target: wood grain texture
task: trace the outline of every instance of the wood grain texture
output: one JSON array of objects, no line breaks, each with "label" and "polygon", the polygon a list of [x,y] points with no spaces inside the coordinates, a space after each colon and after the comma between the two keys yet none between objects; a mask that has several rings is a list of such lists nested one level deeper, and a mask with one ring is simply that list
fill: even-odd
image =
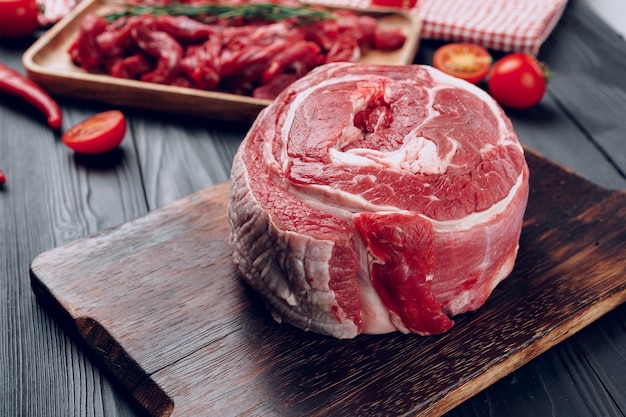
[{"label": "wood grain texture", "polygon": [[[626,121],[621,111],[617,110],[626,104],[626,79],[623,75],[626,70],[626,53],[623,52],[626,46],[624,39],[608,29],[605,23],[592,13],[572,13],[572,10],[566,10],[567,14],[562,22],[564,31],[558,32],[545,44],[545,55],[550,57],[550,65],[555,74],[548,83],[548,92],[577,124],[580,130],[585,133],[623,177],[626,172],[626,153],[623,147],[623,133],[626,126]],[[597,39],[592,44],[588,39]],[[571,35],[564,35],[570,31]]]},{"label": "wood grain texture", "polygon": [[[130,140],[117,152],[97,161],[75,157],[59,140],[58,132],[51,131],[39,113],[29,106],[8,95],[0,105],[0,166],[7,175],[8,183],[0,189],[0,415],[37,417],[56,416],[131,416],[136,415],[113,385],[76,344],[72,342],[37,303],[30,287],[28,268],[33,258],[41,252],[72,241],[103,228],[111,227],[146,212],[137,165],[130,163],[135,159]],[[94,108],[64,108],[65,126],[90,115]],[[14,53],[3,47],[0,57],[3,63],[19,63],[20,49]]]},{"label": "wood grain texture", "polygon": [[[102,162],[97,159],[74,158],[47,127],[44,118],[30,106],[0,92],[0,166],[7,174],[10,182],[0,189],[0,416],[135,417],[142,415],[125,401],[123,393],[85,354],[82,344],[76,344],[36,302],[29,284],[29,264],[36,255],[98,230],[114,226],[227,178],[231,158],[246,128],[245,123],[232,129],[210,122],[125,108],[130,127],[121,153]],[[528,111],[508,112],[523,143],[605,187],[625,189],[624,174],[606,159],[626,152],[626,143],[612,126],[622,124],[626,110],[618,111],[624,91],[626,43],[577,0],[569,0],[564,16],[540,51],[540,58],[550,65],[556,77],[541,105]],[[445,417],[553,417],[626,416],[626,305],[621,306],[448,412]],[[18,40],[0,38],[0,61],[24,73],[20,58],[37,36]],[[108,106],[56,97],[66,116],[65,127]],[[428,63],[440,41],[422,41],[415,62]],[[610,131],[613,141],[595,140]],[[603,104],[603,93],[616,108],[612,109]]]},{"label": "wood grain texture", "polygon": [[164,120],[153,115],[144,119],[133,128],[134,137],[137,144],[137,150],[145,180],[146,196],[150,209],[154,210],[166,204],[215,184],[227,181],[229,177],[233,158],[248,129],[248,125],[213,121],[211,123],[195,118],[170,119]]},{"label": "wood grain texture", "polygon": [[123,225],[43,253],[31,265],[32,286],[44,304],[66,311],[73,326],[114,376],[152,416],[233,415],[441,415],[604,315],[626,300],[626,193],[599,188],[530,151],[528,157],[531,172],[531,193],[516,268],[478,312],[457,317],[455,327],[444,335],[426,338],[409,335],[361,336],[349,341],[336,340],[276,324],[239,279],[230,260],[226,226],[227,184],[208,188]]}]

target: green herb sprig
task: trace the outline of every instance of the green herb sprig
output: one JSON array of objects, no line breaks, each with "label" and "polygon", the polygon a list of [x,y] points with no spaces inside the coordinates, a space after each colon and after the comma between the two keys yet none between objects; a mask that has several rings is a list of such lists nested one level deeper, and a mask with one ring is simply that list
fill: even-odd
[{"label": "green herb sprig", "polygon": [[216,3],[198,4],[190,4],[174,2],[167,5],[148,5],[113,2],[109,3],[118,9],[103,16],[107,21],[111,22],[123,17],[134,16],[145,14],[160,15],[185,16],[196,18],[210,17],[217,19],[234,19],[271,21],[275,22],[288,19],[294,19],[298,25],[310,24],[326,20],[333,20],[334,16],[331,11],[319,8],[315,8],[305,5],[295,7],[286,5],[270,3],[220,4]]}]

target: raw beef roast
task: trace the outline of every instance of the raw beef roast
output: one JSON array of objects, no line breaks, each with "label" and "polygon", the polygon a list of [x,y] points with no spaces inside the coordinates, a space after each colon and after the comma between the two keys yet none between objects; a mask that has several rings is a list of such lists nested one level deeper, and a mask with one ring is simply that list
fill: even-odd
[{"label": "raw beef roast", "polygon": [[260,293],[277,320],[283,320],[301,328],[341,338],[351,338],[361,333],[377,334],[396,331],[429,335],[445,332],[454,324],[450,317],[481,307],[499,282],[511,273],[515,261],[528,194],[529,174],[523,151],[510,122],[498,105],[482,89],[448,76],[428,66],[389,66],[344,63],[323,65],[286,89],[256,120],[235,157],[232,170],[229,215],[233,260],[246,282]]}]

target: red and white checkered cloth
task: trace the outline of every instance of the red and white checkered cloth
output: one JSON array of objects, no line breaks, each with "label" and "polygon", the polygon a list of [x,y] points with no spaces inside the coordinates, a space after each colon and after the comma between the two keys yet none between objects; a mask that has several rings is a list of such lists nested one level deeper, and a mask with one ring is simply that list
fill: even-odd
[{"label": "red and white checkered cloth", "polygon": [[504,51],[521,51],[536,54],[560,18],[568,0],[418,0],[414,11],[423,23],[422,37],[430,39],[471,42],[480,44],[488,48]]},{"label": "red and white checkered cloth", "polygon": [[[423,25],[421,37],[425,39],[434,39],[448,41],[458,41],[478,43],[488,48],[504,51],[521,51],[537,54],[542,44],[549,35],[560,18],[568,0],[417,0],[417,5],[409,11],[421,19]],[[43,25],[52,24],[69,12],[80,0],[37,0],[46,7],[40,18]],[[370,6],[370,0],[310,0],[319,4],[363,8]]]}]

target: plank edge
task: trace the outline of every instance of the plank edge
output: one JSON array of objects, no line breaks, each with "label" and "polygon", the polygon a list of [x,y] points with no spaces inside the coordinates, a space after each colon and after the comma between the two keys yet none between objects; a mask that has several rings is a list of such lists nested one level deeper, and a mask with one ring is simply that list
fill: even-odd
[{"label": "plank edge", "polygon": [[120,384],[117,390],[120,395],[128,401],[137,412],[154,417],[169,417],[174,409],[174,403],[172,399],[140,366],[95,318],[74,315],[70,306],[54,294],[36,274],[36,268],[31,264],[29,271],[31,288],[37,300],[42,307],[79,346],[108,378]]},{"label": "plank edge", "polygon": [[[574,320],[565,322],[544,333],[536,335],[526,346],[520,346],[510,355],[503,360],[486,368],[485,372],[460,384],[458,388],[451,390],[445,395],[417,413],[415,417],[438,417],[450,411],[539,356],[560,343],[574,335],[617,307],[626,302],[626,287],[620,291],[609,296],[599,303],[589,305],[580,311]],[[546,343],[538,343],[539,340],[546,340]],[[577,325],[569,326],[573,322]]]}]

